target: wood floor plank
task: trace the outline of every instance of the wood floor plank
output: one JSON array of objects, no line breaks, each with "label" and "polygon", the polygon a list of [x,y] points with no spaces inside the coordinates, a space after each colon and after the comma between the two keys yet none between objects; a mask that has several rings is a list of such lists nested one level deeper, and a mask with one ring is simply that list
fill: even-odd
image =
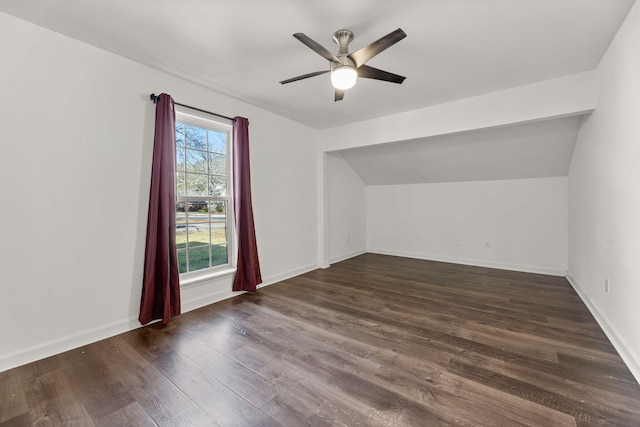
[{"label": "wood floor plank", "polygon": [[6,420],[6,421],[0,423],[0,427],[21,427],[28,426],[32,425],[31,420],[31,415],[28,413],[24,413],[17,416]]},{"label": "wood floor plank", "polygon": [[559,353],[558,358],[560,364],[568,368],[572,368],[579,367],[581,370],[598,372],[611,378],[631,384],[636,384],[635,379],[619,357],[607,360],[599,359],[592,355],[586,354],[577,355],[573,354]]},{"label": "wood floor plank", "polygon": [[[518,333],[526,333],[544,339],[557,339],[557,341],[572,344],[591,346],[598,346],[602,352],[616,353],[604,335],[600,334],[596,337],[586,335],[582,332],[575,332],[570,329],[560,329],[550,325],[541,325],[531,321],[530,316],[525,317],[518,311],[511,311],[507,316],[504,309],[502,313],[484,312],[466,307],[457,308],[455,304],[451,304],[441,301],[422,299],[413,295],[410,301],[405,301],[401,307],[388,304],[392,298],[386,294],[384,300],[384,307],[389,308],[390,312],[409,309],[413,307],[419,309],[428,310],[433,314],[448,313],[455,316],[461,316],[468,320],[486,323],[493,327]],[[327,292],[322,294],[327,297]],[[303,291],[308,292],[308,288]]]},{"label": "wood floor plank", "polygon": [[[200,312],[192,314],[188,313],[175,319],[178,326],[185,325],[185,327],[180,330],[186,333],[202,342],[218,354],[225,354],[230,352],[243,345],[243,341],[237,338],[233,325],[226,322],[226,318],[211,311],[207,311],[207,307],[203,307]],[[207,313],[206,317],[201,315]]]},{"label": "wood floor plank", "polygon": [[102,355],[99,346],[87,346],[65,353],[65,357],[61,357],[64,374],[84,408],[93,420],[99,419],[135,401],[125,386],[118,378]]},{"label": "wood floor plank", "polygon": [[253,426],[257,425],[272,426],[278,426],[277,422],[229,388],[214,378],[211,378],[194,363],[187,355],[194,341],[188,334],[180,334],[173,330],[170,334],[150,329],[129,336],[128,342],[138,345],[138,349],[142,355],[153,362],[157,369],[184,393],[216,423],[222,426]]},{"label": "wood floor plank", "polygon": [[23,381],[31,416],[31,423],[26,425],[43,426],[58,426],[62,425],[75,426],[94,426],[93,420],[87,412],[83,403],[74,390],[73,382],[62,369]]},{"label": "wood floor plank", "polygon": [[[306,396],[306,398],[302,398],[299,393],[293,394],[284,390],[271,401],[262,406],[261,409],[284,426],[292,427],[311,426],[317,427],[332,426],[340,426],[347,427],[350,425],[331,417],[330,412],[325,405],[320,404],[317,408],[314,403],[318,401],[317,396]],[[343,416],[340,420],[344,420]]]},{"label": "wood floor plank", "polygon": [[134,402],[99,419],[95,424],[96,427],[126,427],[130,426],[143,427],[156,427],[157,425],[137,402]]},{"label": "wood floor plank", "polygon": [[0,424],[28,413],[28,404],[24,393],[19,370],[13,370],[0,373]]},{"label": "wood floor plank", "polygon": [[605,406],[615,412],[622,412],[629,411],[640,414],[640,401],[637,396],[629,396],[604,389],[596,384],[587,384],[556,375],[549,374],[539,371],[477,355],[465,354],[465,358],[452,358],[453,363],[471,364],[475,366],[480,366],[495,373],[512,378],[539,388],[543,388],[549,391],[576,401],[584,400],[584,396],[599,396],[595,400],[598,405]]},{"label": "wood floor plank", "polygon": [[164,325],[158,323],[0,374],[0,426],[55,425],[117,426],[121,425],[196,426],[435,426],[439,425],[567,427],[603,425],[640,426],[640,387],[595,320],[565,278],[373,254],[365,254],[240,296],[186,313]]},{"label": "wood floor plank", "polygon": [[[310,420],[317,418],[331,420],[331,424],[343,424],[357,426],[372,425],[367,415],[358,409],[353,410],[348,404],[349,396],[344,397],[330,382],[311,379],[308,373],[303,367],[277,356],[270,352],[266,353],[259,347],[245,346],[230,354],[234,359],[264,376],[268,378],[282,389],[282,392],[271,401],[265,404],[260,408],[284,425],[295,425],[297,420],[303,419]],[[294,400],[286,400],[287,404],[280,403],[288,396],[294,396]],[[299,400],[303,402],[301,406]]]},{"label": "wood floor plank", "polygon": [[[502,348],[509,347],[516,352],[520,351],[527,354],[557,362],[557,349],[546,346],[532,346],[525,340],[514,339],[511,331],[503,331],[499,334],[494,333],[496,328],[485,324],[485,319],[475,321],[465,317],[448,313],[435,313],[431,311],[429,316],[422,316],[421,325],[428,328],[437,329],[446,333],[489,344]],[[389,299],[388,295],[376,291],[376,297],[383,297],[384,306],[377,307],[374,311],[385,316],[396,316],[405,321],[408,315],[405,311],[406,306],[396,307],[395,311],[389,309],[386,303]],[[538,321],[546,323],[546,317],[540,315]],[[342,287],[337,288],[343,294],[349,288]],[[323,288],[332,286],[330,284],[322,283]],[[496,311],[491,307],[486,307],[487,310]],[[419,307],[420,311],[427,307]],[[366,292],[359,289],[358,292]],[[523,317],[521,312],[519,317]],[[562,346],[567,345],[563,342]],[[406,298],[411,300],[415,298]]]},{"label": "wood floor plank", "polygon": [[[135,406],[125,406],[139,412],[138,408],[142,409],[155,423],[162,424],[166,423],[187,410],[193,407],[194,403],[186,396],[172,383],[163,376],[155,367],[142,357],[120,336],[100,342],[95,345],[100,351],[103,358],[108,364],[115,375],[122,383],[127,391],[135,400]],[[126,420],[131,409],[127,409],[122,415]]]},{"label": "wood floor plank", "polygon": [[[342,340],[331,342],[321,338],[339,332],[332,328],[331,332],[315,330],[312,337],[299,337],[291,339],[305,349],[305,353],[290,352],[280,359],[294,358],[289,361],[304,368],[304,372],[318,376],[335,370],[334,366],[339,366],[339,373],[334,374],[340,381],[332,380],[332,385],[340,387],[336,392],[341,392],[352,398],[356,396],[347,385],[359,382],[352,381],[345,386],[341,379],[355,376],[369,381],[373,384],[381,384],[383,389],[393,390],[400,395],[391,400],[409,400],[428,406],[433,413],[440,418],[431,419],[432,423],[460,423],[486,425],[493,423],[516,425],[528,425],[522,420],[518,421],[522,414],[555,420],[555,425],[574,425],[558,414],[549,416],[542,411],[532,412],[522,408],[522,403],[515,414],[503,409],[500,414],[490,410],[489,405],[481,406],[477,402],[486,403],[485,391],[462,398],[457,395],[460,385],[458,381],[436,367],[423,370],[419,359],[403,358],[381,347],[375,352],[353,351],[358,341],[347,342]],[[405,417],[408,413],[394,414],[388,411],[381,411],[368,424],[373,425],[386,425],[389,421],[385,416],[397,421],[400,415]],[[280,349],[292,348],[290,342],[286,341],[286,337],[279,333]],[[451,406],[458,408],[453,419],[449,410]],[[299,328],[291,327],[285,330],[290,333]],[[377,390],[376,395],[384,396],[386,393]],[[264,332],[272,336],[268,328],[263,327]],[[275,322],[273,328],[283,329]],[[255,315],[251,319],[260,320],[259,316]],[[313,344],[314,340],[319,340],[318,346]],[[248,346],[244,346],[241,351],[246,351]],[[275,362],[269,362],[268,366],[273,366]],[[411,408],[410,404],[404,404],[406,408]],[[264,342],[270,339],[265,335]],[[364,387],[365,390],[376,387]],[[274,319],[273,314],[268,317]],[[288,373],[292,369],[285,369]],[[415,425],[411,423],[401,425]],[[345,349],[339,351],[335,348]]]},{"label": "wood floor plank", "polygon": [[[337,357],[327,352],[325,346],[314,346],[298,337],[283,332],[278,334],[278,341],[270,341],[274,347],[276,343],[283,349],[290,349],[283,357],[290,368],[294,366],[301,367],[307,375],[315,382],[322,382],[331,390],[330,395],[341,396],[341,401],[348,402],[352,407],[361,407],[372,419],[377,424],[401,424],[410,425],[418,419],[422,419],[427,423],[435,425],[444,423],[442,417],[428,406],[420,405],[397,392],[377,384],[366,377],[361,369],[349,369],[346,365],[346,359]],[[294,341],[304,344],[305,352],[295,351],[289,345]],[[266,342],[268,335],[274,336],[273,332],[265,329],[266,334],[264,337]]]},{"label": "wood floor plank", "polygon": [[220,427],[207,413],[195,405],[194,407],[186,411],[162,426],[163,427]]},{"label": "wood floor plank", "polygon": [[579,419],[595,424],[633,425],[638,420],[637,416],[630,416],[626,413],[610,411],[602,411],[597,404],[585,401],[577,401],[539,387],[481,368],[475,365],[463,364],[452,360],[451,371],[459,375],[513,395],[519,396],[533,402],[571,415]]},{"label": "wood floor plank", "polygon": [[279,392],[277,387],[258,374],[235,361],[225,356],[212,357],[204,356],[200,353],[189,356],[193,360],[202,372],[210,378],[214,378],[218,381],[255,406],[260,407],[265,403],[273,399]]},{"label": "wood floor plank", "polygon": [[19,373],[22,379],[27,381],[32,379],[35,377],[47,374],[51,372],[56,371],[62,368],[62,365],[58,356],[53,356],[24,365],[15,370]]}]

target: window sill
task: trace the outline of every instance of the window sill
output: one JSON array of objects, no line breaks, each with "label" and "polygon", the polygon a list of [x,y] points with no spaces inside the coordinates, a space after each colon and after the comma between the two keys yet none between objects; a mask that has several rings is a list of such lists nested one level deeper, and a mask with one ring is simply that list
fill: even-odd
[{"label": "window sill", "polygon": [[193,276],[185,277],[180,277],[180,284],[181,288],[197,286],[209,282],[220,280],[234,275],[236,271],[236,268],[231,267],[224,269]]}]

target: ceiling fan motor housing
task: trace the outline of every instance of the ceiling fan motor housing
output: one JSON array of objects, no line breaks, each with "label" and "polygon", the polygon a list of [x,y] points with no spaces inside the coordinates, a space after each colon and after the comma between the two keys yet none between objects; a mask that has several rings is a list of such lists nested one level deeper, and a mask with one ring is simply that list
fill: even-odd
[{"label": "ceiling fan motor housing", "polygon": [[348,46],[353,39],[353,35],[352,31],[345,29],[337,30],[333,35],[333,41],[339,46],[339,50],[336,56],[339,62],[331,61],[331,80],[334,87],[338,90],[345,90],[354,86],[357,80],[357,68],[354,61],[349,57]]},{"label": "ceiling fan motor housing", "polygon": [[[340,60],[343,65],[355,66],[355,64],[348,56],[348,47],[349,43],[353,40],[353,32],[347,29],[341,29],[334,32],[333,37],[334,42],[338,45],[339,49],[337,56]],[[332,69],[334,65],[335,66],[341,64],[333,64]]]}]

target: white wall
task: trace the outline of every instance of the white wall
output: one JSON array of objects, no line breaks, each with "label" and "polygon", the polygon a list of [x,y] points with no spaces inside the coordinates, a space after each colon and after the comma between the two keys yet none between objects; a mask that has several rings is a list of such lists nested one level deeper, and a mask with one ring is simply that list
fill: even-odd
[{"label": "white wall", "polygon": [[364,183],[344,159],[340,153],[327,153],[327,209],[328,225],[330,232],[328,236],[328,262],[333,263],[364,253],[366,249],[366,193]]},{"label": "white wall", "polygon": [[369,252],[379,253],[514,270],[564,275],[567,268],[567,177],[532,179],[378,186],[367,186],[367,244]]},{"label": "white wall", "polygon": [[[0,158],[0,191],[3,203],[0,213],[0,300],[0,371],[135,327],[136,328],[141,288],[155,106],[147,99],[150,93],[167,92],[180,102],[229,115],[241,115],[250,119],[253,197],[257,236],[263,275],[266,283],[316,268],[318,261],[318,194],[317,131],[249,105],[4,14],[0,13],[0,79],[2,134],[2,154]],[[189,309],[231,295],[229,278],[183,289],[183,307]]]},{"label": "white wall", "polygon": [[562,117],[579,115],[592,111],[596,106],[596,91],[594,71],[579,73],[460,100],[415,110],[322,130],[320,136],[322,150],[329,151],[373,145],[477,130]]},{"label": "white wall", "polygon": [[[619,352],[638,380],[640,380],[640,5],[636,3],[597,68],[596,73],[599,89],[597,110],[584,120],[574,152],[569,175],[569,278],[584,299]],[[607,277],[610,282],[610,293],[605,292],[604,284]]]}]

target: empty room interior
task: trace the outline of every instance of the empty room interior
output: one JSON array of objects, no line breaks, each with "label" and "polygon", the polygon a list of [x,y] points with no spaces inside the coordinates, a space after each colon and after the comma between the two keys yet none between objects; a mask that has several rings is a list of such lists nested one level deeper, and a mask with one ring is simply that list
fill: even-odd
[{"label": "empty room interior", "polygon": [[640,425],[640,6],[635,0],[268,1],[159,1],[1,0],[0,5],[0,83],[2,128],[0,238],[0,426],[63,425],[112,426],[437,426],[541,426]]}]

